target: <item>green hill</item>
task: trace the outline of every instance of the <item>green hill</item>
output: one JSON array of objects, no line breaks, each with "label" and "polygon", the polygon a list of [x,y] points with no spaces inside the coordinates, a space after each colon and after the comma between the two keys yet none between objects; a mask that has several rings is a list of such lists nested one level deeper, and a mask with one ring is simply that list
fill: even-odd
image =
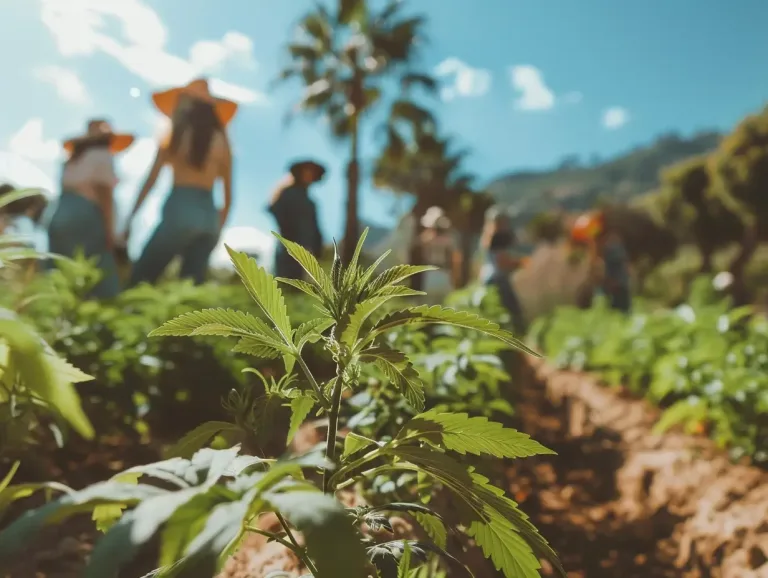
[{"label": "green hill", "polygon": [[660,169],[689,157],[709,152],[716,148],[722,135],[712,131],[698,133],[688,139],[673,133],[663,135],[650,145],[638,147],[626,153],[605,161],[594,161],[584,164],[576,157],[564,159],[559,166],[550,170],[517,172],[498,178],[488,185],[486,190],[501,203],[513,209],[522,222],[542,210],[557,207],[570,211],[586,210],[601,198],[619,201],[628,201],[657,187]]}]

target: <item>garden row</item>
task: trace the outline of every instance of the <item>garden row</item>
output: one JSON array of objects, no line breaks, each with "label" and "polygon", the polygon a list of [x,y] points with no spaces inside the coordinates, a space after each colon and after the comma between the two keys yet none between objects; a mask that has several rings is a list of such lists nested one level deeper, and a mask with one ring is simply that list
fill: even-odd
[{"label": "garden row", "polygon": [[[129,291],[109,306],[81,299],[92,272],[85,265],[72,262],[11,297],[2,333],[5,343],[2,452],[5,460],[21,458],[21,470],[3,480],[0,508],[9,505],[0,542],[0,566],[14,575],[36,569],[8,566],[51,525],[88,512],[105,533],[90,552],[85,576],[113,575],[120,568],[130,576],[161,566],[156,576],[212,576],[249,536],[262,536],[283,548],[304,572],[317,576],[402,576],[410,568],[439,566],[461,571],[469,561],[477,577],[485,573],[475,554],[479,551],[507,576],[537,577],[541,559],[564,575],[555,555],[518,506],[490,481],[499,458],[525,457],[549,451],[522,433],[487,419],[512,414],[499,389],[508,379],[501,357],[507,349],[524,346],[477,311],[498,319],[501,313],[492,296],[469,292],[451,297],[458,309],[407,305],[418,295],[400,283],[424,268],[401,265],[379,274],[376,265],[342,268],[337,261],[327,273],[301,248],[288,244],[292,253],[306,268],[313,283],[293,283],[295,291],[283,295],[274,279],[244,255],[231,253],[243,287],[170,285]],[[99,461],[101,482],[82,477],[89,458],[117,439],[132,448],[163,450],[166,460],[136,466],[136,456]],[[318,421],[324,434],[310,451],[296,453],[295,435],[303,424]],[[29,509],[30,502],[10,503],[41,489],[60,496],[40,508]],[[392,517],[408,518],[415,529],[405,540],[394,533]],[[51,459],[56,463],[55,483],[38,483],[48,464],[27,465]],[[41,344],[40,338],[68,357],[69,365]],[[279,521],[275,529],[261,523],[270,516]],[[64,447],[52,452],[52,441]]]},{"label": "garden row", "polygon": [[728,449],[733,460],[746,459],[756,464],[768,464],[768,321],[763,315],[753,315],[750,307],[732,308],[708,277],[700,277],[694,283],[687,303],[672,309],[644,311],[641,304],[630,317],[620,314],[599,303],[591,309],[561,308],[552,315],[537,321],[531,331],[531,340],[553,367],[592,373],[610,385],[623,388],[636,396],[643,397],[663,410],[655,429],[658,434],[674,426],[682,426],[687,433],[710,436],[720,447]]}]

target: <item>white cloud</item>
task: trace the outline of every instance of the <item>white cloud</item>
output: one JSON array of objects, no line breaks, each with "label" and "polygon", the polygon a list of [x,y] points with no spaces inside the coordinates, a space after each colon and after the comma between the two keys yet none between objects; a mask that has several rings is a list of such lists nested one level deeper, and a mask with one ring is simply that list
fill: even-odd
[{"label": "white cloud", "polygon": [[63,151],[61,144],[57,139],[44,137],[43,119],[37,118],[31,118],[16,133],[12,135],[8,142],[8,151],[33,161],[52,162],[61,158]]},{"label": "white cloud", "polygon": [[[254,67],[253,46],[249,38],[239,32],[227,32],[220,41],[201,40],[191,47],[188,59],[166,52],[168,32],[158,14],[141,0],[42,0],[42,20],[53,36],[60,53],[66,57],[85,56],[100,52],[110,56],[135,75],[154,86],[163,86],[183,84],[199,76],[219,72],[225,64],[232,62],[241,66]],[[216,77],[212,82],[212,90],[218,94],[245,104],[266,102],[264,94],[244,86],[228,83]],[[116,21],[122,33],[118,36],[107,31]]]},{"label": "white cloud", "polygon": [[487,93],[491,86],[492,78],[490,71],[485,69],[473,68],[457,58],[448,58],[435,67],[434,72],[436,76],[450,78],[450,83],[442,88],[441,95],[444,100],[452,100],[458,97],[478,97]]},{"label": "white cloud", "polygon": [[571,91],[562,96],[562,101],[566,104],[578,104],[582,102],[583,98],[583,94],[579,91]]},{"label": "white cloud", "polygon": [[606,129],[613,130],[620,128],[629,122],[629,113],[625,108],[618,106],[607,108],[603,113],[602,118],[602,124]]},{"label": "white cloud", "polygon": [[37,68],[34,72],[35,77],[42,81],[53,85],[59,95],[63,100],[80,105],[85,105],[90,104],[91,100],[86,88],[77,74],[70,69],[61,66],[53,65],[50,65]]},{"label": "white cloud", "polygon": [[538,111],[552,109],[555,103],[555,96],[551,89],[546,85],[541,71],[535,67],[530,65],[519,65],[511,67],[510,72],[511,82],[513,87],[519,94],[515,104],[518,109],[528,111]]},{"label": "white cloud", "polygon": [[218,244],[211,257],[211,265],[218,268],[231,268],[231,262],[228,254],[224,246],[225,243],[234,249],[259,256],[259,262],[269,270],[272,265],[271,261],[275,246],[275,238],[254,227],[239,226],[225,228]]}]

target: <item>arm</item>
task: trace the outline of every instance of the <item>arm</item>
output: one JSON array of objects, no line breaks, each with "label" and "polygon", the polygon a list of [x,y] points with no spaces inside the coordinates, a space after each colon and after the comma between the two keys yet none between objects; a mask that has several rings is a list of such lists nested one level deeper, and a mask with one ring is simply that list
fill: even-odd
[{"label": "arm", "polygon": [[220,226],[222,229],[226,222],[231,209],[233,184],[232,180],[233,168],[233,159],[231,149],[228,140],[225,140],[226,144],[226,150],[223,164],[221,177],[223,181],[224,193],[224,205],[220,212]]},{"label": "arm", "polygon": [[502,251],[499,251],[496,256],[497,264],[502,268],[509,271],[513,271],[521,266],[522,262],[521,258],[511,255]]},{"label": "arm", "polygon": [[129,215],[129,223],[141,207],[145,200],[149,192],[155,184],[162,168],[167,163],[167,149],[165,146],[161,145],[158,149],[154,162],[137,198],[133,209]]}]

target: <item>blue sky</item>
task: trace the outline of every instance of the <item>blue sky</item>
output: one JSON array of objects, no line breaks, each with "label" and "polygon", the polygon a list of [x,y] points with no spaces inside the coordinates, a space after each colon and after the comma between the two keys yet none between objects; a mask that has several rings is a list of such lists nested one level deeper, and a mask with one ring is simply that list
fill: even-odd
[{"label": "blue sky", "polygon": [[[746,114],[762,107],[768,95],[768,80],[761,57],[768,53],[768,38],[762,29],[768,17],[768,4],[763,0],[674,0],[635,2],[608,0],[482,0],[412,0],[411,10],[428,14],[430,44],[423,50],[423,69],[443,71],[444,93],[432,103],[444,128],[473,151],[468,166],[483,183],[514,169],[548,166],[568,154],[608,156],[648,141],[663,131],[675,130],[687,134],[703,128],[728,128]],[[312,5],[308,0],[161,0],[0,0],[0,71],[4,86],[0,119],[0,177],[55,183],[61,158],[58,143],[64,136],[80,132],[88,116],[108,116],[118,128],[135,132],[140,140],[118,160],[123,183],[117,194],[123,211],[131,205],[153,155],[153,141],[162,126],[149,101],[151,90],[183,82],[201,71],[218,80],[213,88],[244,102],[231,130],[236,156],[236,189],[228,240],[261,242],[261,237],[247,226],[268,232],[274,223],[263,208],[291,157],[315,156],[329,164],[330,176],[315,192],[326,237],[340,234],[343,216],[345,148],[330,141],[320,121],[299,119],[286,129],[282,117],[301,92],[294,84],[272,91],[269,86],[285,56],[283,49],[297,18]],[[375,223],[393,223],[393,196],[364,185],[362,217]],[[168,187],[167,178],[156,187],[137,224],[132,253],[136,254],[153,228]],[[377,151],[370,126],[362,154],[369,160]]]}]

